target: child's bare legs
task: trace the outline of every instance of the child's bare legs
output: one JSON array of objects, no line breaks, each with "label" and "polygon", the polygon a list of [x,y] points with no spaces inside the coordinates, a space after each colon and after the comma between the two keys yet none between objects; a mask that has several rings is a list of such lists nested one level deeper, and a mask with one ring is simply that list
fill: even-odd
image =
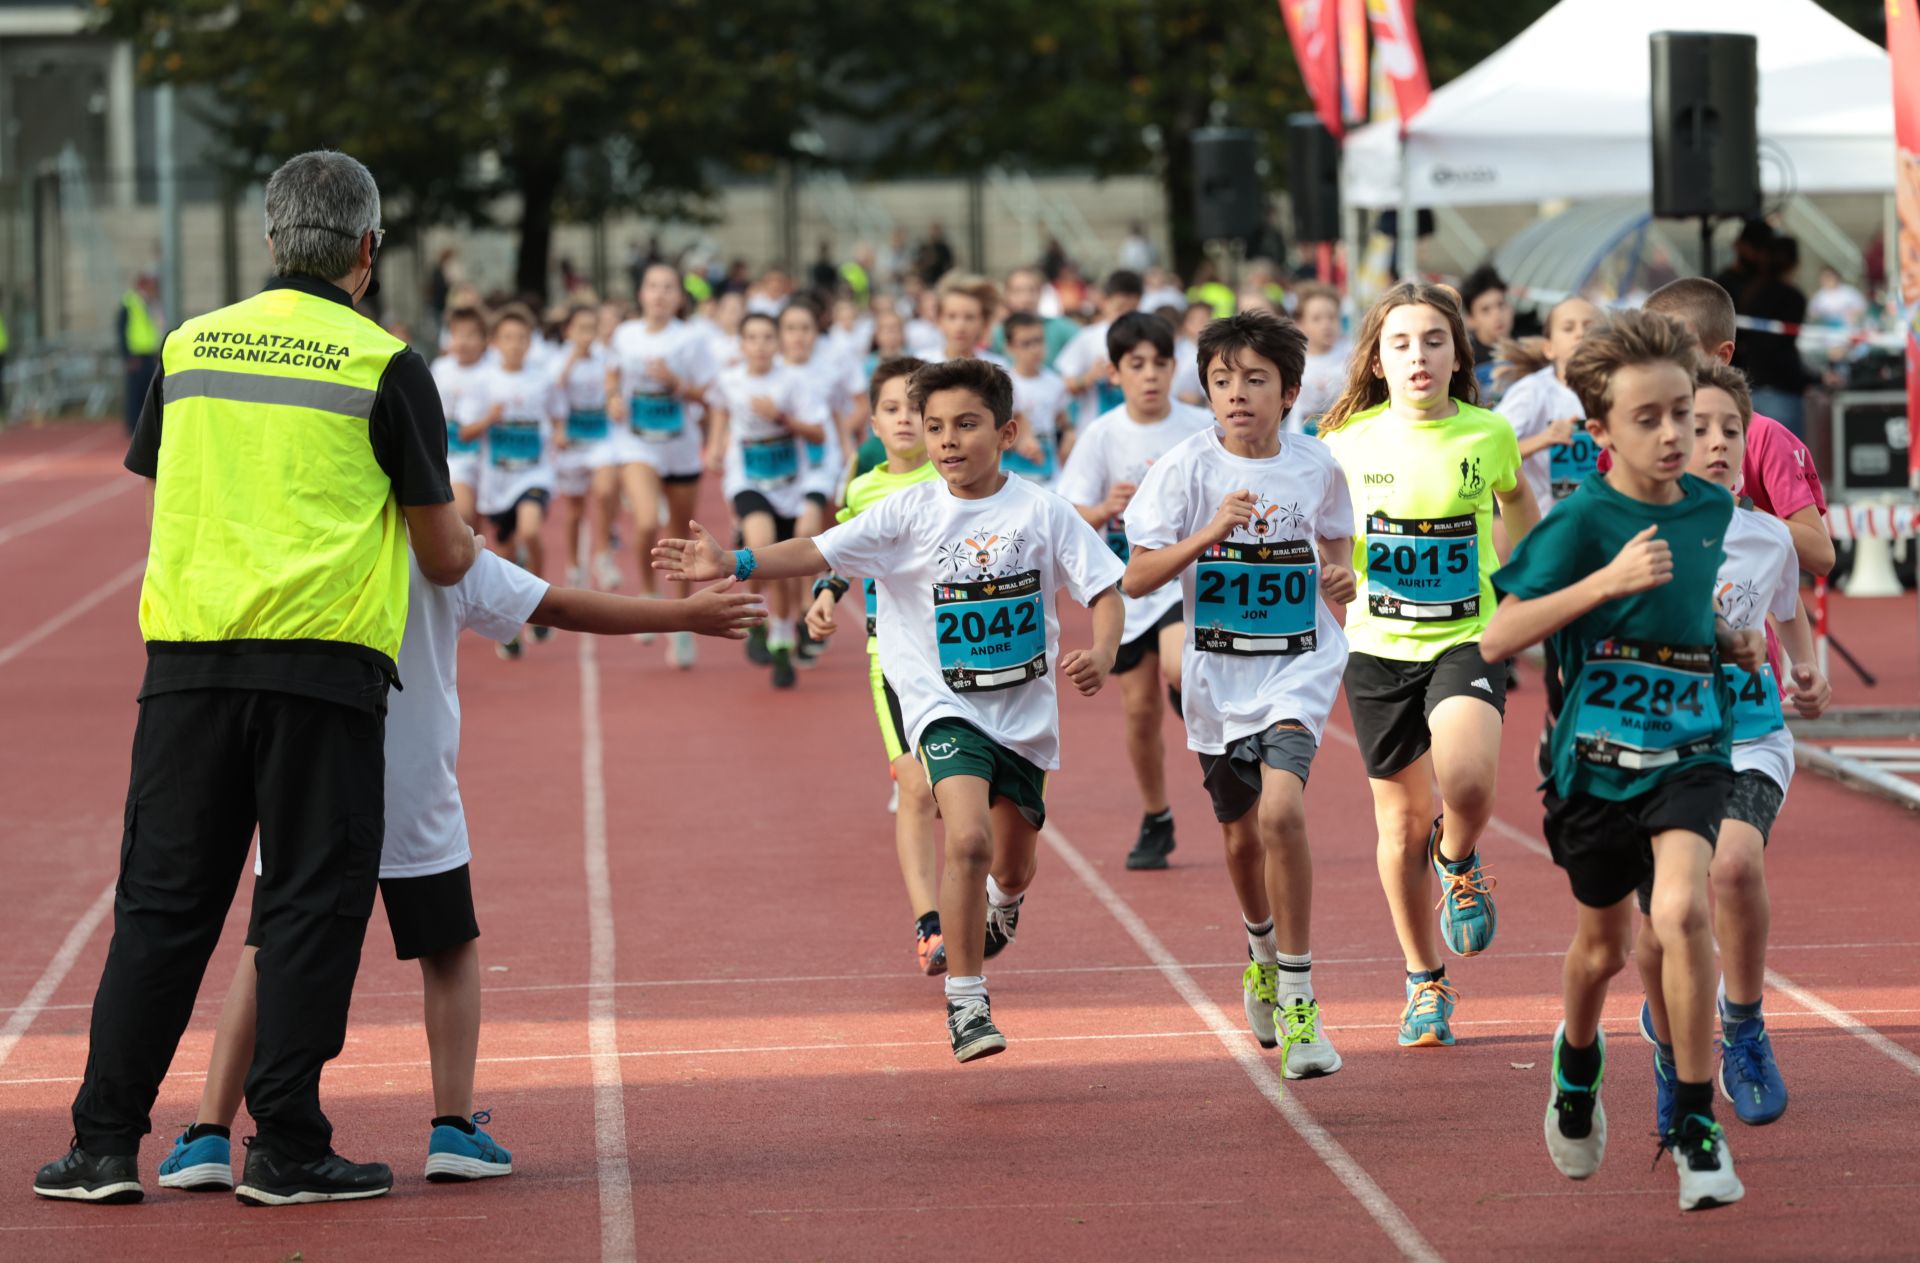
[{"label": "child's bare legs", "polygon": [[1433,909],[1434,877],[1425,855],[1434,812],[1431,785],[1431,756],[1424,755],[1389,778],[1371,779],[1378,833],[1377,868],[1409,973],[1437,970],[1443,965]]},{"label": "child's bare legs", "polygon": [[[559,513],[565,563],[570,583],[571,576],[577,573],[584,573],[580,540],[581,524],[587,513],[585,496],[563,495],[560,499]],[[585,555],[591,557],[593,549],[590,542]]]},{"label": "child's bare legs", "polygon": [[587,502],[588,542],[582,565],[590,563],[608,549],[608,540],[619,497],[618,470],[613,465],[597,466],[591,470]]},{"label": "child's bare legs", "polygon": [[254,947],[245,946],[220,1014],[196,1123],[231,1128],[243,1100],[245,1076],[253,1058],[257,1012],[257,980]]},{"label": "child's bare legs", "polygon": [[1708,870],[1714,851],[1706,839],[1685,830],[1669,830],[1654,836],[1655,878],[1651,909],[1651,925],[1663,951],[1661,984],[1678,1080],[1683,1083],[1707,1083],[1713,1075],[1712,1015],[1714,1000],[1714,950],[1708,904]]},{"label": "child's bare legs", "polygon": [[1764,874],[1764,840],[1756,827],[1742,820],[1728,819],[1722,823],[1710,867],[1710,881],[1715,898],[1713,923],[1714,937],[1720,951],[1726,997],[1730,1004],[1758,1004],[1762,998],[1767,940],[1770,932],[1770,902]]},{"label": "child's bare legs", "polygon": [[893,761],[892,768],[899,795],[896,818],[896,847],[901,871],[913,914],[917,917],[939,906],[939,867],[934,835],[935,801],[924,770],[912,754],[904,754]]},{"label": "child's bare legs", "polygon": [[1144,661],[1117,677],[1120,687],[1126,731],[1127,752],[1141,800],[1143,815],[1154,816],[1167,810],[1164,743],[1162,733],[1164,706],[1161,695],[1160,673]]},{"label": "child's bare legs", "polygon": [[652,567],[652,550],[660,535],[660,508],[662,500],[662,485],[659,474],[650,466],[642,462],[631,462],[620,467],[620,478],[632,511],[635,549],[639,567],[639,583],[642,596],[657,596],[658,583]]},{"label": "child's bare legs", "polygon": [[1563,1006],[1566,1043],[1579,1048],[1590,1048],[1597,1039],[1601,1014],[1611,979],[1625,967],[1634,926],[1635,901],[1632,895],[1605,909],[1579,905],[1575,936],[1568,949],[1563,966]]},{"label": "child's bare legs", "polygon": [[[742,542],[747,549],[766,549],[776,542],[776,524],[771,514],[762,510],[747,514],[741,521],[740,528]],[[788,619],[794,616],[791,584],[784,580],[776,580],[763,585],[770,615],[774,619]]]},{"label": "child's bare legs", "polygon": [[544,576],[545,556],[543,531],[545,520],[545,509],[537,500],[523,498],[516,507],[515,542],[525,549],[527,569],[536,576]]},{"label": "child's bare legs", "polygon": [[1440,850],[1445,860],[1458,861],[1472,856],[1493,812],[1502,726],[1502,714],[1493,706],[1472,696],[1454,696],[1438,702],[1428,720],[1432,741],[1430,753],[1445,813]]},{"label": "child's bare legs", "polygon": [[943,935],[947,946],[950,979],[980,977],[983,972],[988,875],[1007,896],[1020,896],[1030,884],[1035,870],[1038,833],[1009,798],[989,806],[989,785],[979,777],[956,775],[943,778],[932,790],[946,831],[946,861],[940,887],[940,909]]},{"label": "child's bare legs", "polygon": [[473,1114],[473,1093],[481,1013],[481,995],[477,940],[472,940],[420,959],[424,985],[424,1016],[429,1049],[436,1117],[451,1116],[467,1119]]},{"label": "child's bare legs", "polygon": [[[690,522],[697,505],[701,481],[695,479],[664,484],[664,492],[667,515],[667,538],[686,539],[692,536]],[[683,598],[691,594],[693,586],[682,580],[679,584],[679,596]],[[650,557],[644,559],[650,567]]]}]

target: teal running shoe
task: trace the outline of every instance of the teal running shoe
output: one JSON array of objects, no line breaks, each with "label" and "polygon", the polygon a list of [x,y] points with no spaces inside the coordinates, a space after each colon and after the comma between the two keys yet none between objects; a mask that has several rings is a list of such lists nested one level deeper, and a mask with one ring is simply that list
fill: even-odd
[{"label": "teal running shoe", "polygon": [[1455,1038],[1450,1028],[1450,1019],[1458,1000],[1458,992],[1443,978],[1416,982],[1409,977],[1406,984],[1406,1002],[1398,1035],[1398,1044],[1403,1047],[1453,1046]]},{"label": "teal running shoe", "polygon": [[480,1127],[490,1121],[490,1111],[480,1111],[472,1116],[474,1130],[470,1133],[452,1125],[439,1125],[432,1129],[424,1174],[431,1182],[458,1182],[509,1175],[512,1171],[512,1155]]},{"label": "teal running shoe", "polygon": [[1441,934],[1449,950],[1462,957],[1471,957],[1485,950],[1492,944],[1497,929],[1497,916],[1492,894],[1498,880],[1487,875],[1476,853],[1461,861],[1450,861],[1444,858],[1440,846],[1443,817],[1436,817],[1428,843],[1429,859],[1444,888],[1438,907],[1441,911]]},{"label": "teal running shoe", "polygon": [[159,1183],[161,1187],[195,1191],[231,1191],[234,1186],[230,1142],[228,1138],[205,1134],[190,1142],[183,1132],[176,1140],[172,1150],[159,1166]]}]

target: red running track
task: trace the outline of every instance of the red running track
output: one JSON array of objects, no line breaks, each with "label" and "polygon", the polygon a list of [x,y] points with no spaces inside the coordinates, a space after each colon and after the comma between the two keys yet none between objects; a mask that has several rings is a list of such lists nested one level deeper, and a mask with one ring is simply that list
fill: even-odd
[{"label": "red running track", "polygon": [[1456,1049],[1403,1052],[1394,1045],[1402,970],[1374,870],[1370,804],[1356,755],[1338,736],[1322,751],[1307,800],[1317,865],[1317,987],[1347,1066],[1336,1076],[1274,1092],[1276,1062],[1241,1033],[1237,990],[1245,944],[1192,757],[1167,726],[1181,844],[1169,873],[1122,870],[1139,812],[1116,740],[1118,696],[1064,700],[1066,768],[1050,789],[1052,823],[1018,944],[990,975],[1009,1054],[961,1069],[946,1051],[938,982],[915,975],[861,653],[842,643],[789,694],[774,694],[732,646],[707,641],[693,673],[669,672],[659,646],[561,637],[508,665],[477,639],[464,646],[465,790],[475,835],[487,1009],[478,1092],[518,1170],[481,1186],[430,1186],[419,1175],[430,1109],[417,973],[394,960],[383,923],[370,934],[346,1051],[325,1077],[341,1150],[395,1164],[396,1192],[381,1201],[269,1211],[156,1188],[151,1173],[175,1127],[193,1116],[215,1011],[239,949],[244,893],[158,1106],[143,1207],[94,1208],[38,1201],[27,1190],[32,1167],[62,1150],[100,963],[141,655],[134,620],[144,510],[110,433],[59,427],[0,436],[0,862],[10,923],[0,957],[0,1258],[402,1257],[889,1258],[939,1253],[1027,1258],[1302,1255],[1323,1259],[1901,1258],[1920,1231],[1920,1162],[1912,1148],[1920,1053],[1912,900],[1920,834],[1910,814],[1808,775],[1797,780],[1775,838],[1771,1026],[1794,1099],[1784,1120],[1763,1130],[1729,1126],[1748,1200],[1710,1215],[1681,1216],[1669,1167],[1651,1168],[1651,1073],[1632,1027],[1639,985],[1624,974],[1608,1007],[1613,1151],[1596,1179],[1576,1186],[1555,1174],[1540,1143],[1547,1052],[1572,901],[1540,849],[1529,762],[1541,695],[1532,682],[1513,698],[1499,820],[1483,849],[1501,882],[1502,936],[1491,955],[1450,964],[1462,994]]}]

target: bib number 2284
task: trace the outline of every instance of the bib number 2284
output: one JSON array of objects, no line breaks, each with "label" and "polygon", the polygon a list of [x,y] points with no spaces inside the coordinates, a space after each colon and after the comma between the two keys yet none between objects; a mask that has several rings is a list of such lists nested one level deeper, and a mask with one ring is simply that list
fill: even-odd
[{"label": "bib number 2284", "polygon": [[1595,644],[1579,674],[1574,705],[1576,757],[1591,765],[1639,771],[1661,767],[1713,748],[1718,743],[1722,722],[1718,675],[1711,646],[1664,645],[1615,638]]},{"label": "bib number 2284", "polygon": [[1031,571],[972,583],[937,585],[933,588],[938,659],[944,682],[954,693],[989,691],[1019,686],[1046,674],[1046,630],[1039,571]]}]

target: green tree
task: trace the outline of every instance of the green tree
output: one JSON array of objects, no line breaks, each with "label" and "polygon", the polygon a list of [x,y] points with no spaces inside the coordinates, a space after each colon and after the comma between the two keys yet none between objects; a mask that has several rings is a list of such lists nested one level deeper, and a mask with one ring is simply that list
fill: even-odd
[{"label": "green tree", "polygon": [[350,0],[97,0],[101,30],[134,40],[143,79],[206,86],[215,105],[209,120],[230,147],[235,170],[257,177],[293,153],[317,147],[338,147],[366,161],[392,205],[394,229],[407,233],[440,221],[489,222],[502,194],[516,194],[520,209],[516,289],[545,295],[552,227],[559,215],[591,215],[622,206],[661,215],[697,212],[709,196],[716,162],[750,170],[788,154],[795,120],[804,116],[836,54],[815,40],[805,0],[756,0],[748,6],[695,0],[458,0],[411,0],[374,4]]}]

